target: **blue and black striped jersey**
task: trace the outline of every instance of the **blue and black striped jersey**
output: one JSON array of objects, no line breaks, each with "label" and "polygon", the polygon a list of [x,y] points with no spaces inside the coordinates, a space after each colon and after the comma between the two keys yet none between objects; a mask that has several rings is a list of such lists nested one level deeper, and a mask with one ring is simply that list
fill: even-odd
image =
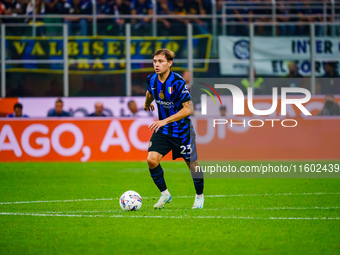
[{"label": "blue and black striped jersey", "polygon": [[[190,94],[185,81],[179,74],[170,71],[169,75],[164,83],[162,83],[158,80],[158,76],[156,73],[149,75],[147,79],[148,91],[153,95],[154,99],[157,104],[158,110],[159,120],[163,120],[170,116],[175,114],[183,108],[182,103],[186,102],[191,100]],[[163,134],[173,137],[183,138],[189,134],[192,127],[189,115],[181,120],[167,124],[159,129]]]}]

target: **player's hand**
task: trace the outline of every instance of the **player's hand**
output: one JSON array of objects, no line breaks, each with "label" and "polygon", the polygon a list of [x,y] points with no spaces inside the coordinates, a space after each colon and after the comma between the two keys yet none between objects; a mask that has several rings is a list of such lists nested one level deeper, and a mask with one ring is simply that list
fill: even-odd
[{"label": "player's hand", "polygon": [[150,132],[151,131],[157,132],[158,131],[160,127],[164,126],[168,123],[164,120],[160,120],[158,121],[153,122],[151,125],[149,125]]},{"label": "player's hand", "polygon": [[143,111],[154,111],[155,108],[154,105],[153,106],[152,104],[148,106],[144,105],[143,109],[145,110]]}]

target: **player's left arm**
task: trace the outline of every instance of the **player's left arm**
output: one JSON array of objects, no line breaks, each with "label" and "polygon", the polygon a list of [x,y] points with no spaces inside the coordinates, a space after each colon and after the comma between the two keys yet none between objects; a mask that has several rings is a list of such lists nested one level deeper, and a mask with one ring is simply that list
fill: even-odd
[{"label": "player's left arm", "polygon": [[153,95],[148,91],[150,90],[147,90],[146,93],[145,103],[143,109],[146,111],[153,111],[155,109],[153,105],[150,103],[152,103],[154,99]]},{"label": "player's left arm", "polygon": [[150,131],[153,131],[157,132],[159,128],[173,122],[178,121],[192,114],[193,110],[193,105],[192,101],[187,101],[182,103],[183,108],[175,114],[163,120],[156,121],[149,126]]}]

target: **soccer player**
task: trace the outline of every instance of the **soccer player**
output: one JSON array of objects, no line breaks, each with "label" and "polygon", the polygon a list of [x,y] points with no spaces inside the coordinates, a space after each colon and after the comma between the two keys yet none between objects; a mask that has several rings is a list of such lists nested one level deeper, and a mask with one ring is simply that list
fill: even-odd
[{"label": "soccer player", "polygon": [[204,179],[203,174],[198,165],[195,138],[195,133],[189,116],[192,108],[192,104],[190,96],[185,80],[179,75],[171,71],[172,66],[175,53],[167,49],[160,49],[155,52],[153,56],[153,64],[155,72],[147,77],[147,83],[148,87],[144,107],[144,111],[153,111],[155,107],[151,104],[155,99],[158,109],[159,120],[152,123],[149,128],[153,133],[149,144],[147,161],[152,179],[161,193],[161,197],[154,206],[155,209],[163,208],[165,204],[171,202],[172,197],[168,190],[165,182],[163,170],[160,164],[161,159],[171,150],[173,155],[173,160],[182,157],[185,161],[191,172],[196,192],[195,201],[192,209],[198,209],[203,208],[204,201],[203,190]]}]

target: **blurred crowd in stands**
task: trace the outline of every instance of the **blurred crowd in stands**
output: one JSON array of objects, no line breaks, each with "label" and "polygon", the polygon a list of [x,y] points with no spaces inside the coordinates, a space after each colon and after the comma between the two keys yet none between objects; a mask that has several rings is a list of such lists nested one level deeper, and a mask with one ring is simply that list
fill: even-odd
[{"label": "blurred crowd in stands", "polygon": [[[2,15],[12,15],[25,14],[32,15],[33,12],[38,15],[51,14],[62,14],[66,15],[70,14],[70,17],[66,17],[62,20],[69,25],[69,33],[73,35],[90,35],[89,28],[92,18],[77,17],[77,15],[91,15],[94,9],[91,0],[35,0],[35,11],[31,0],[1,0],[1,11]],[[127,22],[131,23],[134,30],[140,35],[147,35],[151,33],[151,17],[143,17],[135,19],[125,19],[120,17],[120,15],[151,15],[153,12],[153,5],[151,0],[96,0],[96,11],[98,27],[98,34],[113,35],[124,35],[124,24]],[[206,14],[211,8],[210,0],[191,0],[187,1],[181,0],[157,0],[157,14],[176,14],[180,15],[191,14]],[[158,20],[160,25],[159,29],[163,34],[168,33],[168,34],[181,32],[185,33],[185,30],[179,32],[175,24],[185,24],[189,22],[188,20],[176,19],[170,20],[162,18]],[[198,18],[193,20],[202,33],[208,33],[207,24]],[[1,22],[10,23],[21,23],[24,21],[16,18],[5,18]],[[105,15],[113,15],[114,18],[105,18]],[[43,18],[39,17],[37,22],[44,22]],[[25,22],[32,22],[31,18],[26,18]],[[45,33],[41,28],[40,34]]]},{"label": "blurred crowd in stands", "polygon": [[[0,14],[14,16],[20,14],[27,14],[26,18],[2,18],[1,23],[13,23],[32,22],[32,14],[40,15],[51,14],[58,15],[62,14],[71,16],[62,18],[58,22],[68,23],[70,35],[91,35],[91,18],[77,17],[77,15],[91,15],[96,9],[99,35],[124,35],[124,24],[127,22],[132,24],[132,28],[136,35],[151,35],[151,17],[129,18],[121,18],[121,15],[128,15],[132,14],[145,15],[152,15],[154,7],[151,0],[95,0],[97,6],[92,6],[92,0],[35,0],[35,9],[32,0],[1,0]],[[280,25],[276,33],[280,35],[300,35],[309,33],[308,27],[298,23],[305,22],[314,22],[333,21],[329,4],[325,10],[322,1],[315,0],[290,2],[278,1],[275,5],[275,15],[272,9],[271,0],[258,1],[216,0],[216,14],[226,13],[226,22],[266,22],[273,21],[274,15],[277,22],[297,22],[296,25]],[[180,18],[166,18],[162,17],[157,19],[159,35],[181,35],[186,33],[186,23],[192,23],[196,33],[210,33],[211,18],[182,18],[188,14],[212,14],[212,0],[157,0],[156,13],[162,15],[170,14],[181,16]],[[243,35],[248,34],[247,26],[238,26],[228,25],[228,33],[234,35]],[[272,34],[271,26],[259,26],[257,32],[261,35]],[[327,27],[317,26],[316,33],[322,35],[328,33]],[[44,18],[38,17],[36,22],[47,22]],[[42,28],[37,32],[41,35],[47,32]],[[335,11],[338,16],[339,12],[337,7]],[[112,15],[106,19],[105,15]],[[219,24],[223,23],[220,18]]]},{"label": "blurred crowd in stands", "polygon": [[[111,109],[104,107],[103,102],[99,101],[95,102],[94,106],[94,110],[92,113],[88,113],[85,109],[78,109],[75,111],[70,108],[67,112],[64,108],[64,103],[62,98],[57,98],[54,107],[50,109],[48,109],[46,117],[67,117],[80,116],[75,114],[81,112],[81,116],[86,117],[114,117],[113,113]],[[121,117],[141,117],[140,114],[141,112],[145,113],[143,106],[138,107],[136,101],[131,99],[127,102],[127,106],[128,112],[121,111]],[[0,111],[0,117],[16,118],[18,117],[22,118],[26,118],[31,117],[23,113],[23,104],[18,102],[14,104],[13,112],[6,114],[2,111]],[[154,116],[151,111],[146,114],[150,117]]]}]

